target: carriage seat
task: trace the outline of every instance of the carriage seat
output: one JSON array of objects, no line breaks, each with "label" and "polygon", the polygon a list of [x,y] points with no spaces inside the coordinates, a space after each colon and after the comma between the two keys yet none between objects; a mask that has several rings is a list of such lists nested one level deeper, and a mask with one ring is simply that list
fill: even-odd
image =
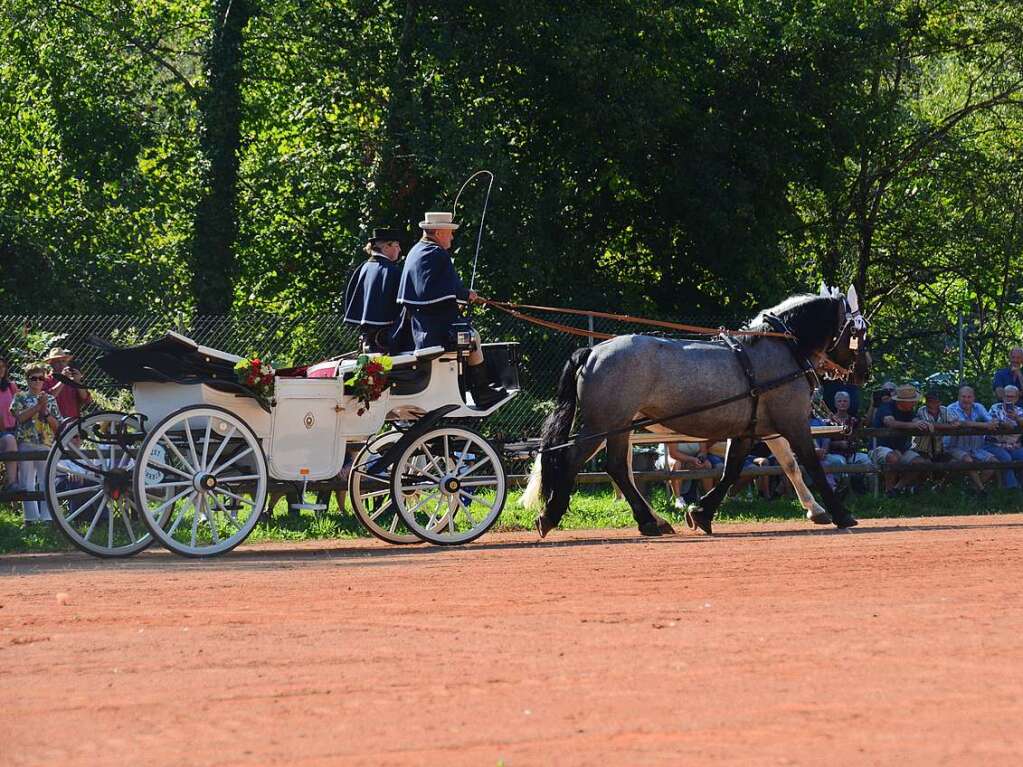
[{"label": "carriage seat", "polygon": [[[426,389],[429,384],[433,360],[445,353],[445,349],[439,345],[392,356],[392,368],[389,376],[393,382],[391,390],[392,395],[401,396],[416,394]],[[356,358],[344,357],[313,364],[306,371],[306,378],[323,378],[346,377],[356,368],[357,362]],[[370,354],[370,358],[379,357],[379,354]]]}]

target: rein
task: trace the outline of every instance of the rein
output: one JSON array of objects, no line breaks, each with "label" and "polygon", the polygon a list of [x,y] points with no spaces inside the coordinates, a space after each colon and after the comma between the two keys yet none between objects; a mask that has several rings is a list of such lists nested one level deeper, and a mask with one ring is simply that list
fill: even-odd
[{"label": "rein", "polygon": [[749,330],[730,330],[656,320],[634,316],[595,311],[588,311],[568,308],[543,306],[497,301],[480,297],[480,302],[498,309],[516,318],[543,327],[575,335],[597,338],[604,340],[616,337],[616,335],[587,330],[542,319],[523,313],[519,309],[596,317],[681,331],[693,334],[715,336],[720,335],[770,337],[795,340],[794,336],[788,332],[755,331]]}]

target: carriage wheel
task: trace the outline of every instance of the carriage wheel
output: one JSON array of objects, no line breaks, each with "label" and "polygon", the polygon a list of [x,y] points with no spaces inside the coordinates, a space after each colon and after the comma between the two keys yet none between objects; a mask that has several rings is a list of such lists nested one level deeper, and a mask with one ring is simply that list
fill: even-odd
[{"label": "carriage wheel", "polygon": [[506,484],[504,468],[496,451],[480,434],[467,428],[446,426],[431,430],[410,444],[395,463],[391,480],[392,498],[406,524],[420,538],[436,544],[449,545],[465,543],[476,539],[492,526],[502,511],[506,496]]},{"label": "carriage wheel", "polygon": [[372,535],[392,544],[417,544],[423,541],[409,530],[391,499],[390,473],[374,474],[372,462],[401,438],[402,433],[398,431],[389,431],[368,443],[357,455],[353,462],[348,481],[348,494],[355,515]]},{"label": "carriage wheel", "polygon": [[123,557],[136,554],[151,544],[152,538],[139,516],[132,494],[131,483],[136,451],[144,435],[138,417],[115,412],[101,412],[78,419],[65,427],[51,448],[46,465],[46,498],[56,525],[74,546],[88,553],[101,557]]},{"label": "carriage wheel", "polygon": [[[148,433],[140,448],[133,480],[136,497],[147,499],[139,505],[144,522],[156,539],[175,553],[193,557],[211,556],[228,551],[244,541],[258,522],[267,498],[268,466],[258,438],[245,422],[227,410],[210,406],[196,406],[182,409],[168,416]],[[169,491],[167,499],[157,496]]]}]

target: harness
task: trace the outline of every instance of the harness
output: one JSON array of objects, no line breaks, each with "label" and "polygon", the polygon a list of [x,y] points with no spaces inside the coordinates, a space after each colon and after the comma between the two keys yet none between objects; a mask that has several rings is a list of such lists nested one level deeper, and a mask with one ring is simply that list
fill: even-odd
[{"label": "harness", "polygon": [[[652,417],[635,420],[626,426],[591,435],[577,436],[564,443],[544,449],[538,452],[554,452],[585,442],[596,440],[656,424],[714,409],[746,399],[751,400],[751,413],[746,432],[737,437],[754,437],[758,418],[759,400],[762,395],[800,378],[805,378],[812,392],[816,384],[816,373],[810,361],[798,354],[794,336],[781,318],[765,312],[764,318],[778,334],[785,334],[786,344],[799,368],[784,375],[761,382],[757,381],[752,363],[744,345],[725,333],[719,336],[737,356],[749,387],[747,391],[704,405],[693,407],[659,418]],[[844,325],[838,337],[846,330]],[[835,347],[834,342],[828,351]]]}]

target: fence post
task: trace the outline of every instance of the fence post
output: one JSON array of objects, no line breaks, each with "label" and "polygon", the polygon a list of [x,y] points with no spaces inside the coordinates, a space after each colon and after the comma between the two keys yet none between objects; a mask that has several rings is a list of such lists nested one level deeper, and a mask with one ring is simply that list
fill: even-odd
[{"label": "fence post", "polygon": [[962,385],[964,380],[965,335],[964,318],[961,309],[958,314],[958,385]]},{"label": "fence post", "polygon": [[588,346],[592,347],[594,344],[594,336],[592,335],[594,331],[594,318],[592,314],[588,314],[587,317],[588,325],[588,329],[590,333],[588,340]]}]

